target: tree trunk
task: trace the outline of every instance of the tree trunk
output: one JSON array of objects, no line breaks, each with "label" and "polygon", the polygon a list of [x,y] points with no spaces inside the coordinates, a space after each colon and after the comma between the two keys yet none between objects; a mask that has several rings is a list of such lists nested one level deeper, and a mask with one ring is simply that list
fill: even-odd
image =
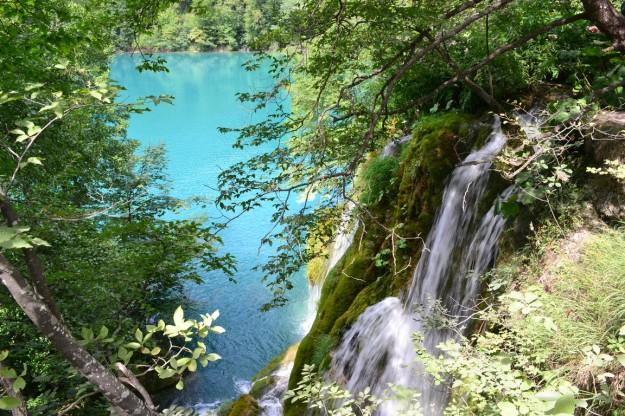
[{"label": "tree trunk", "polygon": [[[42,297],[53,314],[62,321],[60,313],[53,298],[44,273],[43,268],[34,248],[24,249],[25,258],[29,273],[29,276],[37,293]],[[13,227],[19,225],[19,219],[11,204],[5,196],[3,199],[0,199],[0,210],[2,213],[8,226]]]},{"label": "tree trunk", "polygon": [[610,0],[582,0],[583,5],[589,19],[604,33],[610,37],[613,41],[612,47],[616,50],[625,53],[625,17],[616,10]]},{"label": "tree trunk", "polygon": [[38,293],[34,292],[28,283],[23,279],[18,271],[0,253],[0,279],[20,307],[24,311],[41,333],[47,337],[58,351],[75,369],[98,389],[111,404],[115,408],[119,409],[124,415],[135,416],[144,416],[157,415],[127,387],[116,378],[114,374],[101,364],[75,340],[63,323],[54,315]]}]

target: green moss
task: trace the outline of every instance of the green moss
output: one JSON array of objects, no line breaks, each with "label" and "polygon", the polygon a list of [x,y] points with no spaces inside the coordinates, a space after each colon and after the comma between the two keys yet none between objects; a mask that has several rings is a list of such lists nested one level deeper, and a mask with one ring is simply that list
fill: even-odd
[{"label": "green moss", "polygon": [[258,400],[273,384],[274,380],[272,376],[266,376],[256,380],[254,383],[253,383],[249,394]]},{"label": "green moss", "polygon": [[293,344],[280,354],[272,359],[267,365],[256,374],[252,379],[253,382],[267,377],[277,370],[280,365],[288,363],[294,360],[299,346],[299,344]]},{"label": "green moss", "polygon": [[235,402],[233,399],[232,401],[228,401],[221,404],[217,411],[217,415],[220,416],[228,416],[230,413]]},{"label": "green moss", "polygon": [[349,308],[335,323],[331,331],[331,334],[338,337],[344,328],[351,326],[367,307],[377,303],[388,296],[392,296],[397,294],[390,287],[393,280],[386,278],[388,279],[380,279],[365,288],[359,293],[351,304]]},{"label": "green moss", "polygon": [[256,400],[253,396],[248,394],[249,395],[243,395],[237,400],[233,404],[227,416],[258,416],[260,413],[260,408]]},{"label": "green moss", "polygon": [[336,345],[338,338],[334,336],[326,334],[320,334],[314,341],[313,353],[311,357],[311,363],[315,365],[317,369],[324,370],[329,365],[329,361],[327,359],[329,355],[332,350]]},{"label": "green moss", "polygon": [[393,157],[389,157],[383,158],[377,157],[368,161],[363,171],[361,184],[362,188],[360,195],[360,202],[368,206],[377,204],[386,198],[390,198],[396,194],[397,190],[397,180],[396,176],[399,168],[399,161]]}]

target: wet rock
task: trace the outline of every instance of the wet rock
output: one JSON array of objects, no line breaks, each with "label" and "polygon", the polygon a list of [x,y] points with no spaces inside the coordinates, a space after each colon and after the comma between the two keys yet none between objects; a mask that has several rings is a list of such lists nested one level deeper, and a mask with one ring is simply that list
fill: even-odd
[{"label": "wet rock", "polygon": [[[598,113],[593,120],[593,125],[586,138],[585,145],[585,151],[589,159],[589,165],[597,167],[605,167],[605,162],[609,160],[615,160],[621,163],[625,163],[625,112],[606,111]],[[594,206],[599,216],[608,221],[625,221],[625,183],[609,175],[602,175],[590,174],[588,180],[589,188]]]}]

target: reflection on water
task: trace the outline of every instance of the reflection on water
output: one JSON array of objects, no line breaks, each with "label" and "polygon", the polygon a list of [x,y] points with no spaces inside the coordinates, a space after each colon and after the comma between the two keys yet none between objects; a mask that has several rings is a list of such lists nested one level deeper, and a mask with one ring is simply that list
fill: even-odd
[{"label": "reflection on water", "polygon": [[[165,94],[175,95],[175,105],[162,104],[150,112],[131,117],[128,136],[140,140],[144,145],[165,143],[168,151],[168,173],[171,180],[174,196],[185,198],[197,195],[213,197],[217,194],[213,190],[219,170],[272,147],[237,150],[232,148],[233,136],[225,136],[217,132],[217,126],[238,127],[260,119],[264,114],[252,114],[250,104],[240,103],[234,95],[238,92],[263,89],[271,85],[271,80],[265,71],[247,72],[241,66],[251,55],[240,53],[216,53],[212,54],[166,54],[170,73],[138,73],[135,69],[136,58],[126,55],[118,56],[112,64],[111,77],[128,89],[121,94],[120,101],[129,101],[139,96]],[[258,252],[260,237],[269,229],[271,208],[262,207],[243,217],[223,233],[225,249],[235,255],[238,261],[237,284],[232,283],[220,272],[205,273],[203,285],[188,285],[186,290],[195,303],[189,314],[220,310],[219,324],[228,330],[225,334],[211,338],[209,346],[224,358],[188,377],[184,391],[171,394],[179,404],[196,405],[213,408],[221,401],[235,396],[249,387],[247,381],[272,358],[302,336],[300,327],[306,312],[307,286],[302,272],[294,277],[296,286],[292,293],[292,302],[286,307],[265,313],[259,312],[259,307],[269,299],[270,295],[260,280],[261,274],[252,270],[253,266],[263,261],[272,252],[267,247]],[[184,216],[217,216],[216,210],[195,208],[184,212]]]}]

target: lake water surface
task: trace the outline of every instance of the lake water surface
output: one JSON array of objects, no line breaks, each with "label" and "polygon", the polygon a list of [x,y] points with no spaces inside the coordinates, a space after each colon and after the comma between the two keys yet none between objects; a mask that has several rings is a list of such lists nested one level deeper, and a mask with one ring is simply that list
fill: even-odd
[{"label": "lake water surface", "polygon": [[[217,127],[240,127],[260,118],[268,113],[252,114],[250,105],[240,103],[234,95],[238,92],[258,91],[272,85],[266,70],[249,72],[240,67],[251,55],[243,53],[210,53],[206,54],[165,54],[170,73],[139,72],[134,70],[138,57],[122,54],[112,63],[111,78],[128,89],[121,94],[120,100],[126,102],[141,96],[167,94],[175,96],[175,105],[162,104],[150,112],[131,116],[128,137],[140,140],[145,145],[164,143],[167,148],[169,176],[172,182],[173,195],[180,198],[195,196],[215,197],[216,178],[220,170],[269,148],[232,149],[233,137],[218,133]],[[194,302],[192,309],[185,312],[192,315],[220,309],[221,315],[218,324],[226,328],[226,334],[210,337],[210,347],[224,358],[187,378],[184,391],[169,395],[178,404],[194,406],[199,409],[213,408],[220,402],[237,396],[254,374],[272,358],[302,337],[302,324],[306,317],[306,301],[309,292],[302,272],[293,278],[297,285],[291,294],[292,301],[288,306],[265,313],[258,310],[271,296],[261,281],[262,275],[251,269],[272,254],[268,247],[258,251],[260,238],[269,230],[271,209],[262,207],[235,222],[223,234],[225,250],[235,255],[238,261],[237,284],[231,283],[222,272],[204,273],[204,284],[186,286],[187,293]],[[181,214],[189,217],[201,215],[215,217],[219,213],[210,207],[206,209],[189,210]]]}]

